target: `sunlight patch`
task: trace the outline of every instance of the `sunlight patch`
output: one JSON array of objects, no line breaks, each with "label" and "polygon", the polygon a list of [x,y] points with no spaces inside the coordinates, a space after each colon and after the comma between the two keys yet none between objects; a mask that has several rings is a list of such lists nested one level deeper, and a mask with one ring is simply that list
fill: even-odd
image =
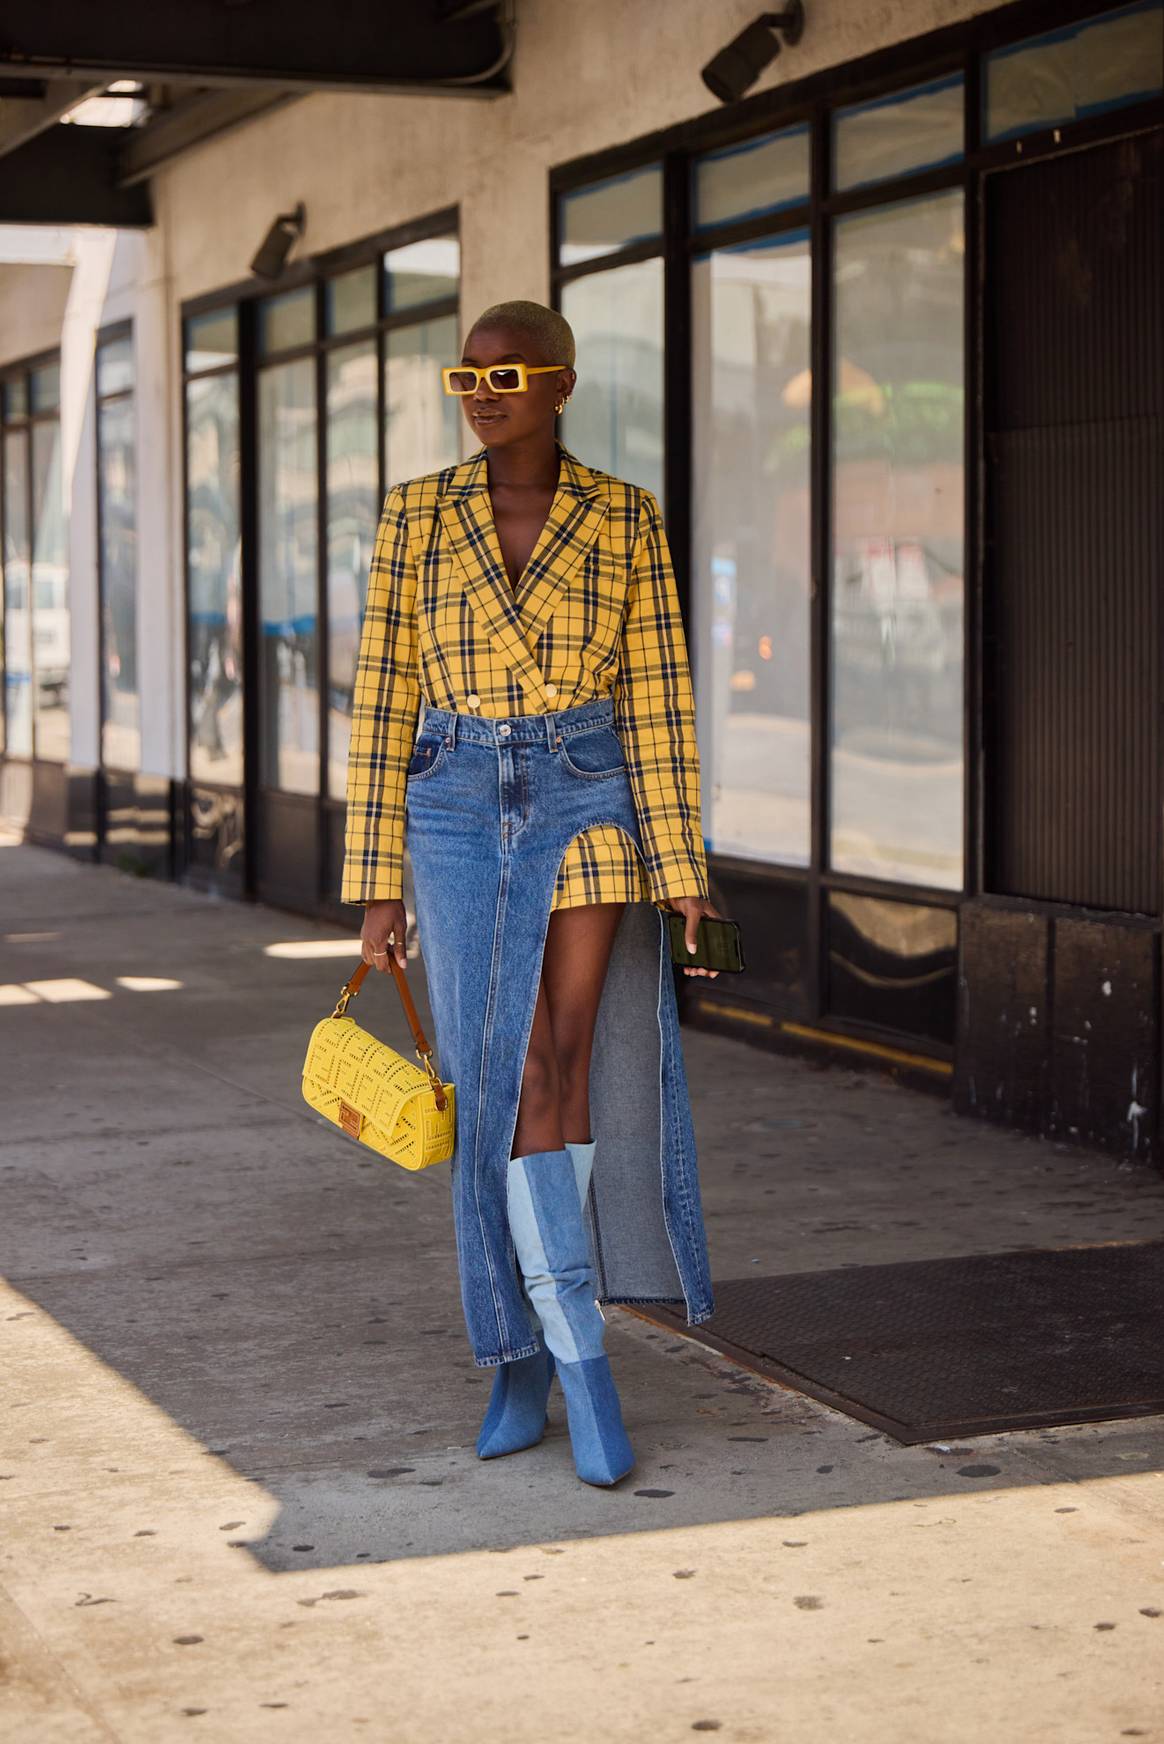
[{"label": "sunlight patch", "polygon": [[264,954],[272,957],[288,959],[305,959],[359,956],[361,949],[360,938],[346,939],[294,940],[275,943],[263,947]]},{"label": "sunlight patch", "polygon": [[24,986],[38,998],[49,1003],[60,1003],[107,999],[112,997],[111,992],[94,984],[78,978],[60,978],[25,982]]}]

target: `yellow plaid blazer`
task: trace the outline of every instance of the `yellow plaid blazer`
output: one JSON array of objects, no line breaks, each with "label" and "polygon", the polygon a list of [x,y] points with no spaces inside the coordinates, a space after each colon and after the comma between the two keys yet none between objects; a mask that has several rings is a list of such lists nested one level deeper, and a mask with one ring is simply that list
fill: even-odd
[{"label": "yellow plaid blazer", "polygon": [[651,492],[586,465],[559,444],[561,474],[548,516],[515,590],[509,582],[493,518],[484,447],[464,462],[392,486],[384,500],[371,565],[355,682],[349,755],[342,900],[355,903],[402,896],[405,782],[422,698],[435,707],[496,718],[559,710],[612,695],[646,859],[621,831],[602,827],[575,838],[559,871],[554,907],[589,901],[650,900],[663,907],[668,896],[708,894],[691,678],[671,561],[658,502]]}]

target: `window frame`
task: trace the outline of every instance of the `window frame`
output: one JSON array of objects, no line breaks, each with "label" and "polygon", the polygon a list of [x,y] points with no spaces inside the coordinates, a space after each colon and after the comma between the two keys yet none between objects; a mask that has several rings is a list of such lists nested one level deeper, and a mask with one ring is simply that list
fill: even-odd
[{"label": "window frame", "polygon": [[[28,532],[28,590],[30,710],[30,752],[11,752],[7,678],[8,674],[7,588],[0,592],[0,618],[3,622],[3,633],[0,637],[0,761],[31,767],[44,758],[39,757],[37,745],[35,598],[32,580],[34,537],[35,481],[33,467],[33,429],[37,423],[61,422],[60,397],[54,407],[39,411],[33,410],[32,375],[46,366],[61,365],[60,347],[45,350],[0,366],[0,444],[5,444],[10,432],[21,432],[25,441],[26,521]],[[3,570],[8,510],[6,465],[0,462],[0,574]],[[9,383],[22,381],[26,406],[22,413],[9,419],[5,408]]]},{"label": "window frame", "polygon": [[[869,1030],[828,1013],[827,901],[834,891],[956,911],[967,897],[984,893],[982,710],[983,552],[977,512],[984,468],[979,401],[981,385],[981,236],[985,173],[1164,125],[1164,92],[1104,113],[983,144],[983,81],[987,55],[1052,30],[1124,10],[1128,0],[1021,0],[1016,4],[967,19],[627,142],[552,167],[548,183],[551,302],[560,310],[562,288],[580,276],[662,252],[664,266],[664,440],[665,512],[685,625],[691,626],[691,474],[693,439],[691,263],[694,256],[728,243],[756,240],[809,224],[812,266],[810,533],[811,575],[809,670],[811,849],[807,868],[709,852],[712,875],[796,887],[805,893],[806,938],[803,1004],[808,1016],[841,1033]],[[963,782],[963,880],[960,888],[910,884],[833,869],[828,862],[830,817],[829,618],[831,604],[833,482],[831,385],[834,362],[832,289],[835,221],[849,214],[949,190],[962,191],[966,223],[963,292],[964,421]],[[833,185],[833,117],[838,111],[863,102],[908,95],[915,87],[961,75],[964,106],[962,159],[837,192]],[[806,123],[811,135],[809,198],[793,207],[717,225],[694,227],[691,192],[694,162],[701,153]],[[663,232],[658,244],[637,244],[593,262],[560,263],[559,201],[563,193],[659,161],[664,171]],[[933,1055],[949,1060],[953,1049],[933,1043]]]},{"label": "window frame", "polygon": [[[237,372],[240,422],[240,528],[242,575],[243,785],[223,784],[223,791],[242,796],[247,823],[242,880],[244,893],[254,895],[265,870],[257,864],[255,822],[264,792],[315,807],[319,822],[315,886],[318,908],[334,907],[328,885],[328,835],[334,819],[344,813],[344,801],[328,792],[331,655],[327,591],[327,363],[330,353],[372,339],[376,349],[377,495],[381,504],[386,493],[390,468],[385,429],[385,361],[388,334],[435,318],[460,315],[460,270],[452,294],[395,310],[388,308],[384,255],[412,244],[448,236],[460,243],[459,207],[452,205],[292,264],[274,281],[250,279],[184,301],[181,310],[183,594],[183,671],[186,786],[190,785],[189,610],[189,509],[187,384],[209,375]],[[259,567],[260,563],[258,385],[262,370],[305,357],[313,360],[316,410],[316,577],[315,594],[318,676],[318,766],[316,783],[308,794],[273,788],[261,778]],[[313,292],[311,339],[267,351],[259,346],[260,305],[273,297],[307,287]],[[327,333],[326,285],[346,272],[369,264],[375,268],[375,315],[363,326]],[[225,363],[192,372],[187,368],[187,323],[194,317],[230,308],[237,310],[237,354]],[[198,780],[197,786],[213,789],[217,784]]]}]

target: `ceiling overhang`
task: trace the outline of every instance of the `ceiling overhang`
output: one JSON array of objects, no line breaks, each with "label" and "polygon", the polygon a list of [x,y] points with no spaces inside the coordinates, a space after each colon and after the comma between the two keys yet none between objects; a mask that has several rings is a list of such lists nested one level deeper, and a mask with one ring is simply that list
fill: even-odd
[{"label": "ceiling overhang", "polygon": [[[147,226],[152,220],[148,178],[162,163],[215,135],[313,90],[491,97],[508,93],[512,32],[502,0],[336,0],[324,10],[302,0],[119,0],[54,0],[52,7],[28,7],[0,33],[0,222]],[[131,127],[79,126],[61,118],[79,101],[117,81],[136,81],[148,100],[147,117]]]}]

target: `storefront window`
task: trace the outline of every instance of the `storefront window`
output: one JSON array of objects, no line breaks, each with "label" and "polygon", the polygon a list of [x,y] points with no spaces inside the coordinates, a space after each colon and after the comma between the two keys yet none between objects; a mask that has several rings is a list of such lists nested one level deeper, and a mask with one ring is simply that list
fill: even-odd
[{"label": "storefront window", "polygon": [[301,288],[263,301],[259,307],[258,333],[260,354],[264,356],[312,343],[315,337],[315,286],[308,285]]},{"label": "storefront window", "polygon": [[[68,541],[62,484],[61,436],[59,419],[56,415],[36,420],[31,427],[32,455],[32,592],[34,655],[34,741],[36,758],[64,764],[69,758],[70,727],[69,704],[70,625],[68,590]],[[45,387],[38,387],[38,372],[33,372],[33,407],[46,404]]]},{"label": "storefront window", "polygon": [[[240,533],[240,467],[238,375],[234,368],[190,379],[186,388],[187,498],[189,761],[191,779],[241,788],[244,776],[243,757],[242,575]],[[192,321],[187,361],[216,355]]]},{"label": "storefront window", "polygon": [[260,681],[261,733],[260,775],[264,785],[291,792],[315,793],[319,782],[319,723],[317,601],[317,431],[314,358],[310,356],[262,369],[258,397]]},{"label": "storefront window", "polygon": [[693,171],[693,207],[695,228],[777,213],[806,200],[809,192],[810,158],[810,131],[806,125],[741,141],[696,159]]},{"label": "storefront window", "polygon": [[326,420],[328,660],[328,790],[334,798],[344,798],[353,690],[361,624],[378,513],[377,349],[374,339],[333,351],[328,355]]},{"label": "storefront window", "polygon": [[841,191],[958,161],[964,150],[964,84],[959,74],[838,111],[834,117],[833,150],[834,186]]},{"label": "storefront window", "polygon": [[826,896],[824,915],[828,1009],[836,1017],[953,1045],[955,1038],[957,951],[957,915],[954,909],[884,899],[843,891],[830,891]]},{"label": "storefront window", "polygon": [[658,164],[620,174],[561,196],[559,263],[567,266],[599,258],[635,244],[660,238],[662,229],[662,169]]},{"label": "storefront window", "polygon": [[130,772],[140,767],[140,694],[137,660],[137,553],[135,400],[132,338],[125,335],[99,345],[97,353],[97,417],[99,573],[102,663],[101,710],[101,761],[104,767]]},{"label": "storefront window", "polygon": [[[29,442],[27,428],[6,430],[4,440],[4,536],[5,680],[6,750],[12,755],[29,759],[33,753],[33,647],[30,591],[29,466]],[[6,408],[12,407],[11,384],[6,384]]]},{"label": "storefront window", "polygon": [[29,376],[29,408],[35,414],[60,411],[60,362],[53,361],[33,368]]},{"label": "storefront window", "polygon": [[559,269],[593,262],[592,269],[560,281],[558,303],[575,334],[577,383],[560,423],[561,439],[580,459],[650,489],[663,503],[663,339],[664,267],[662,255],[663,169],[657,162],[561,193],[558,198]]},{"label": "storefront window", "polygon": [[561,309],[574,331],[577,349],[577,384],[561,421],[562,441],[584,461],[650,489],[663,503],[663,263],[659,257],[572,279],[562,286]]},{"label": "storefront window", "polygon": [[130,333],[102,340],[98,344],[96,358],[96,383],[98,396],[104,399],[123,392],[132,391],[135,385],[135,365],[133,339]]},{"label": "storefront window", "polygon": [[390,250],[384,256],[383,268],[385,277],[385,312],[391,314],[457,296],[460,268],[459,239],[454,235],[437,235]]},{"label": "storefront window", "polygon": [[6,421],[26,417],[28,412],[28,390],[26,377],[22,374],[11,378],[3,384],[2,395],[2,404],[3,416]]},{"label": "storefront window", "polygon": [[444,393],[439,369],[460,354],[456,317],[451,315],[388,330],[385,345],[385,437],[386,481],[391,484],[452,463],[457,459],[462,413],[461,401]]},{"label": "storefront window", "polygon": [[830,859],[834,869],[948,888],[963,885],[963,587],[964,397],[963,318],[964,238],[962,194],[948,192],[843,218],[836,223],[833,412],[833,568],[831,599]]},{"label": "storefront window", "polygon": [[1164,0],[1149,0],[1103,16],[1057,29],[987,55],[983,83],[986,138],[993,141],[1056,125],[1140,101],[1161,90],[1164,65]]},{"label": "storefront window", "polygon": [[693,271],[693,534],[692,637],[703,782],[705,836],[716,851],[803,866],[810,858],[809,616],[810,574],[811,253],[806,230],[697,255]]},{"label": "storefront window", "polygon": [[238,359],[238,318],[236,308],[211,310],[186,320],[185,369],[192,374],[229,365]]},{"label": "storefront window", "polygon": [[376,317],[376,270],[373,264],[327,279],[324,284],[324,309],[325,331],[329,336],[359,331],[374,324]]},{"label": "storefront window", "polygon": [[[460,454],[461,404],[443,393],[439,369],[459,355],[458,317],[448,306],[458,289],[459,245],[457,237],[442,234],[386,252],[383,261],[385,299],[389,310],[380,342],[334,350],[328,356],[327,585],[329,638],[327,791],[335,800],[344,798],[355,669],[371,556],[382,497],[376,480],[382,476],[385,487],[456,462]],[[378,471],[380,457],[376,381],[383,356],[383,472]]]}]

